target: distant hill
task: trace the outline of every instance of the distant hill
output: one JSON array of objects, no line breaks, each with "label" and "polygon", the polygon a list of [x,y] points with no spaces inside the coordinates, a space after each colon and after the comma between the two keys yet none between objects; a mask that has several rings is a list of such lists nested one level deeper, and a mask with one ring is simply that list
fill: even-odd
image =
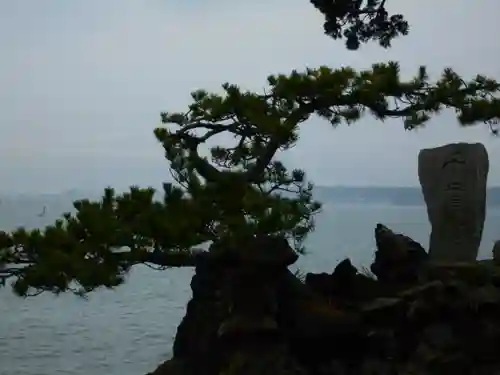
[{"label": "distant hill", "polygon": [[[389,204],[397,206],[421,206],[425,205],[422,193],[420,187],[343,187],[345,186],[332,187],[316,186],[314,190],[314,195],[319,201],[333,203],[361,203],[384,204]],[[500,207],[500,187],[492,187],[487,189],[487,207]]]},{"label": "distant hill", "polygon": [[[10,228],[21,225],[29,227],[38,227],[52,222],[64,212],[74,211],[72,203],[76,199],[88,198],[92,200],[102,198],[102,191],[87,192],[76,190],[70,190],[65,192],[49,194],[0,194],[0,229]],[[420,187],[354,187],[338,186],[332,187],[316,186],[314,190],[314,197],[322,203],[351,204],[368,204],[402,206],[425,206]],[[500,207],[500,187],[490,187],[487,192],[487,207]]]}]

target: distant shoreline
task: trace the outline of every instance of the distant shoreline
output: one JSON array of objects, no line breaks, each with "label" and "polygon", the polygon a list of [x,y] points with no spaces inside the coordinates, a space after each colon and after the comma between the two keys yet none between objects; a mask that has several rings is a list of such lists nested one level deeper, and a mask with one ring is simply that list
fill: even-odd
[{"label": "distant shoreline", "polygon": [[[383,186],[323,186],[317,185],[314,189],[314,198],[325,203],[384,204],[398,206],[425,206],[420,186],[411,187]],[[86,198],[92,200],[101,198],[103,191],[79,191],[75,189],[64,191],[60,193],[0,193],[0,199],[6,203],[9,201],[37,201],[35,202],[66,201],[71,202],[75,200]],[[495,186],[487,188],[487,207],[500,207],[500,186]],[[126,190],[124,189],[117,189],[117,192]],[[161,187],[157,190],[161,192]]]}]

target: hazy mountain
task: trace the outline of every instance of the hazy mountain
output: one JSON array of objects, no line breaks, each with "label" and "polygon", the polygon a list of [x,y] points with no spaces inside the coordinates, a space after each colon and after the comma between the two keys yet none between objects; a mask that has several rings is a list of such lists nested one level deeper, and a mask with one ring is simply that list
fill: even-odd
[{"label": "hazy mountain", "polygon": [[[88,191],[71,190],[60,193],[44,194],[0,194],[0,229],[12,229],[17,226],[38,227],[51,223],[56,219],[60,217],[63,212],[73,211],[73,201],[84,198],[99,199],[102,195],[102,191]],[[424,202],[420,187],[331,187],[317,186],[314,191],[315,198],[325,204],[368,204],[402,206],[423,206]],[[500,187],[490,187],[487,193],[487,207],[500,207]]]},{"label": "hazy mountain", "polygon": [[[386,204],[404,206],[421,206],[425,204],[420,187],[329,187],[317,186],[314,191],[315,198],[326,203],[345,203]],[[487,189],[487,203],[488,207],[495,207],[500,206],[500,187],[492,187]]]}]

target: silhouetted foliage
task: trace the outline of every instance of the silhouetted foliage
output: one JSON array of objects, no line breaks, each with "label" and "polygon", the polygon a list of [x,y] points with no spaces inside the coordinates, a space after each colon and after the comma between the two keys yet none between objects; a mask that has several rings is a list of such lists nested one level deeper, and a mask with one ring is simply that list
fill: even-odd
[{"label": "silhouetted foliage", "polygon": [[[2,274],[15,279],[14,291],[22,296],[47,290],[57,293],[70,290],[81,295],[101,286],[113,287],[121,283],[132,265],[142,263],[160,267],[192,265],[192,248],[208,242],[223,243],[226,248],[235,249],[257,234],[283,236],[291,240],[296,251],[302,252],[304,240],[314,227],[314,216],[321,207],[312,197],[312,187],[301,170],[290,171],[275,158],[277,151],[292,148],[298,142],[300,125],[315,115],[336,126],[342,123],[353,123],[368,113],[378,119],[401,118],[407,130],[424,125],[434,115],[446,107],[454,110],[461,125],[469,125],[481,122],[491,123],[500,117],[499,83],[482,75],[466,81],[450,68],[446,69],[437,81],[431,82],[423,66],[411,80],[400,79],[398,62],[376,63],[370,69],[359,71],[346,67],[335,69],[324,66],[314,69],[270,76],[266,93],[258,93],[242,90],[237,85],[224,83],[222,95],[201,90],[192,93],[193,102],[185,113],[162,113],[163,127],[155,129],[154,134],[163,146],[175,183],[164,183],[163,200],[154,200],[154,189],[133,187],[126,194],[118,195],[111,188],[106,190],[101,200],[96,202],[85,200],[75,202],[76,215],[67,214],[60,220],[42,230],[19,229],[11,233],[0,233],[0,264],[6,265]],[[408,31],[408,26],[400,15],[388,17],[383,1],[369,1],[362,7],[362,1],[312,2],[326,17],[325,32],[335,38],[346,35],[348,48],[352,49],[372,39],[387,47],[393,38]],[[199,149],[211,138],[222,133],[233,135],[236,141],[233,147],[218,146],[210,149],[210,159]]]},{"label": "silhouetted foliage", "polygon": [[335,39],[340,39],[345,38],[345,44],[348,50],[355,50],[359,48],[361,43],[364,43],[370,40],[377,40],[382,48],[387,48],[391,46],[391,40],[400,35],[407,35],[409,30],[409,25],[404,19],[403,15],[397,14],[390,16],[385,8],[386,0],[311,0],[311,2],[325,17],[324,30],[326,34]]}]

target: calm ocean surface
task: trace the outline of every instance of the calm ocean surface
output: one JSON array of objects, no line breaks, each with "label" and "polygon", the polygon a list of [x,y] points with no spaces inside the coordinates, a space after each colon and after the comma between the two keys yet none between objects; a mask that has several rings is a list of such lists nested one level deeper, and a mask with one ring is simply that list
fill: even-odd
[{"label": "calm ocean surface", "polygon": [[[71,295],[54,296],[47,294],[25,300],[15,297],[8,287],[0,289],[0,375],[49,375],[63,374],[86,375],[142,375],[151,370],[171,355],[171,347],[176,328],[184,313],[186,303],[190,297],[189,282],[193,271],[189,269],[181,269],[158,272],[145,268],[136,267],[131,273],[127,283],[113,291],[101,291],[91,294],[89,300],[85,301]],[[426,246],[430,229],[424,207],[404,207],[381,205],[326,205],[318,220],[317,230],[309,238],[309,253],[298,262],[298,267],[304,271],[331,271],[337,262],[348,256],[358,265],[369,265],[372,258],[374,245],[373,232],[376,222],[382,222],[394,230],[403,232]],[[56,197],[51,197],[46,217],[40,218],[36,216],[45,203],[32,201],[4,202],[0,207],[0,229],[10,229],[19,225],[41,226],[50,222],[60,213],[69,208],[67,203],[58,202]],[[489,256],[494,240],[500,239],[500,210],[495,208],[488,211],[481,253],[482,257]]]}]

